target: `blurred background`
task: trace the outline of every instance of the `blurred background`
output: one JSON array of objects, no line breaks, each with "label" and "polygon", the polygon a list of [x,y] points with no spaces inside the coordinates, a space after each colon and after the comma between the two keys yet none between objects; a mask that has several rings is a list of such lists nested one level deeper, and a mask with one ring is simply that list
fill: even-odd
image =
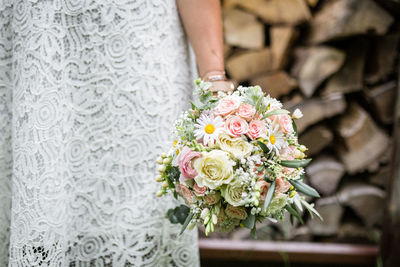
[{"label": "blurred background", "polygon": [[387,197],[391,190],[394,148],[395,106],[398,88],[400,25],[400,0],[222,0],[226,65],[227,75],[239,85],[260,85],[269,95],[280,99],[289,111],[299,107],[305,115],[298,123],[300,142],[308,147],[308,156],[314,159],[307,169],[307,181],[321,193],[322,197],[316,201],[316,208],[324,218],[323,222],[317,219],[310,220],[308,214],[304,214],[305,224],[291,224],[289,220],[279,224],[265,223],[257,225],[258,240],[251,239],[249,229],[240,229],[228,235],[213,234],[210,238],[200,240],[202,266],[393,266],[400,266],[400,262],[396,265],[382,264],[386,261],[379,248],[385,232],[390,232],[390,226],[383,226],[388,215],[384,211],[391,202]]}]

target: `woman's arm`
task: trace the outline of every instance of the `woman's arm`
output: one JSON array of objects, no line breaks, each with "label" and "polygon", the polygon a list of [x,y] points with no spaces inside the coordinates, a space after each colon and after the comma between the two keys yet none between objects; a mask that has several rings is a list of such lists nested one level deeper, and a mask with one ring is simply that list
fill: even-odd
[{"label": "woman's arm", "polygon": [[200,75],[204,78],[209,72],[224,73],[223,44],[221,11],[220,0],[177,0],[180,16],[187,34],[194,50]]}]

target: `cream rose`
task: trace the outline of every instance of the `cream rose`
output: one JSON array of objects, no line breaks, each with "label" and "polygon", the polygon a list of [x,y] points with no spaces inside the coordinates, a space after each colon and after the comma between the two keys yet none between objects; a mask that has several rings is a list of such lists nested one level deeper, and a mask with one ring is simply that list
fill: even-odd
[{"label": "cream rose", "polygon": [[228,204],[225,210],[226,215],[231,218],[243,220],[247,218],[247,213],[245,208],[243,207],[236,207],[229,204]]},{"label": "cream rose", "polygon": [[195,159],[194,163],[194,167],[198,174],[194,179],[200,187],[206,186],[211,189],[215,189],[223,185],[231,182],[233,178],[233,161],[229,157],[229,153],[219,150],[213,150],[209,152],[203,152],[202,157]]},{"label": "cream rose", "polygon": [[242,194],[245,190],[244,186],[241,184],[239,179],[236,179],[229,184],[221,188],[221,193],[225,200],[225,201],[234,206],[242,206],[248,203],[250,201],[247,199],[243,199]]},{"label": "cream rose", "polygon": [[239,159],[241,159],[250,155],[253,147],[252,145],[241,138],[240,137],[234,138],[231,137],[225,133],[221,133],[218,137],[217,140],[217,144],[220,146],[221,150],[225,151],[231,154],[234,158]]}]

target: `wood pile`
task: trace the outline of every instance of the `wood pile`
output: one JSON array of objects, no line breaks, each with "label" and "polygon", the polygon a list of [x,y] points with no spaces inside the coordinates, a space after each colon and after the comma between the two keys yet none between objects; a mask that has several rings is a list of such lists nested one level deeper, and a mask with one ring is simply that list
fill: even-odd
[{"label": "wood pile", "polygon": [[[316,201],[316,207],[324,217],[324,221],[308,220],[308,215],[304,214],[305,224],[278,226],[267,223],[258,225],[259,239],[277,239],[344,242],[377,242],[381,229],[387,177],[390,173],[389,164],[391,152],[394,104],[398,88],[397,76],[400,34],[400,5],[397,1],[382,0],[223,0],[223,10],[226,68],[229,77],[237,83],[247,85],[259,85],[272,96],[280,99],[289,111],[299,107],[305,115],[297,124],[301,142],[309,148],[308,155],[315,159],[307,169],[307,181],[320,191],[322,198]],[[247,229],[240,229],[226,237],[236,239],[251,239]]]}]

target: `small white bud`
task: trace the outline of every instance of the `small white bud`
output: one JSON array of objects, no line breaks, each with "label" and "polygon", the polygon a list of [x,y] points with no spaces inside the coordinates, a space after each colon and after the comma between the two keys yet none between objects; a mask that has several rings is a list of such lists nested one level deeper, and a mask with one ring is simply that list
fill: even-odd
[{"label": "small white bud", "polygon": [[156,194],[157,197],[161,197],[163,195],[163,191],[159,190]]},{"label": "small white bud", "polygon": [[157,163],[159,164],[163,164],[163,159],[160,157],[159,156],[156,160]]},{"label": "small white bud", "polygon": [[163,189],[164,188],[167,188],[169,185],[167,181],[164,181],[162,184]]},{"label": "small white bud", "polygon": [[208,208],[204,208],[206,209],[203,209],[200,216],[203,220],[210,214],[210,210]]},{"label": "small white bud", "polygon": [[156,181],[159,182],[163,181],[162,176],[161,175],[157,175],[156,177]]},{"label": "small white bud", "polygon": [[172,159],[169,157],[165,158],[164,157],[163,164],[167,164],[171,163]]},{"label": "small white bud", "polygon": [[214,214],[212,216],[212,222],[213,224],[217,224],[218,220],[217,216]]},{"label": "small white bud", "polygon": [[303,115],[301,111],[299,110],[301,109],[296,108],[292,115],[292,117],[295,119],[299,119],[303,117]]},{"label": "small white bud", "polygon": [[158,171],[161,173],[165,172],[166,168],[166,166],[165,165],[161,165],[158,167]]},{"label": "small white bud", "polygon": [[165,152],[164,151],[161,155],[162,158],[166,158],[167,157],[167,153]]}]

